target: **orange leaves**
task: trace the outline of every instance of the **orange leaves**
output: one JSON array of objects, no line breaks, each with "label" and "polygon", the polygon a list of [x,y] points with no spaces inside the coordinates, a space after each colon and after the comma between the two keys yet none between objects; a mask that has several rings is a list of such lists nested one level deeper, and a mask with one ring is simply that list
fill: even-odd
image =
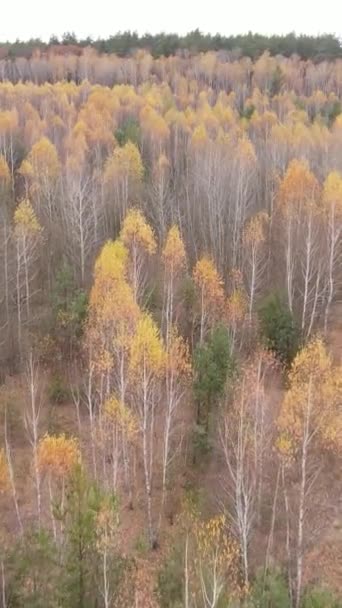
[{"label": "orange leaves", "polygon": [[146,369],[158,375],[163,371],[165,363],[165,353],[159,329],[149,314],[144,313],[140,318],[137,324],[136,331],[132,339],[130,347],[130,369],[133,374],[139,374],[144,373]]},{"label": "orange leaves", "polygon": [[223,282],[212,260],[208,257],[204,255],[196,264],[193,273],[193,277],[195,284],[202,293],[204,299],[210,307],[212,304],[215,308],[222,307],[224,300],[224,295]]},{"label": "orange leaves", "polygon": [[76,465],[80,462],[81,457],[77,440],[73,438],[66,438],[64,434],[58,436],[46,434],[39,442],[38,451],[38,461],[40,469],[58,478],[64,478],[70,474]]},{"label": "orange leaves", "polygon": [[172,329],[166,357],[166,363],[168,370],[177,375],[185,377],[190,377],[191,373],[191,367],[190,356],[188,346],[183,337],[178,335],[175,329]]},{"label": "orange leaves", "polygon": [[317,200],[320,190],[318,182],[316,178],[309,168],[306,162],[295,159],[290,162],[281,184],[278,193],[278,199],[282,209],[291,214],[299,210],[301,204],[309,204]]},{"label": "orange leaves", "polygon": [[151,254],[155,253],[157,246],[153,231],[150,225],[146,221],[140,210],[136,209],[130,209],[128,212],[124,220],[120,234],[120,237],[125,245],[129,247],[132,245],[139,246],[148,253]]},{"label": "orange leaves", "polygon": [[162,252],[163,261],[165,266],[166,272],[171,274],[179,272],[185,264],[185,260],[186,256],[184,244],[179,231],[178,227],[174,225],[170,229],[167,236],[164,248]]},{"label": "orange leaves", "polygon": [[244,231],[244,242],[252,247],[257,246],[261,244],[265,241],[266,237],[266,227],[269,221],[269,216],[264,212],[258,212],[249,220]]}]

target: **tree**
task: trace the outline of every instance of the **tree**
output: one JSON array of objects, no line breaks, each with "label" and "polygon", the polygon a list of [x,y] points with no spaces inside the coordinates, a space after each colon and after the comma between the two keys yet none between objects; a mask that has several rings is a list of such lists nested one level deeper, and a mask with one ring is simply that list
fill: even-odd
[{"label": "tree", "polygon": [[[319,248],[316,242],[318,238],[315,219],[316,211],[316,203],[320,193],[318,181],[305,162],[293,159],[289,165],[283,179],[280,184],[278,194],[278,200],[282,231],[281,237],[284,241],[286,269],[286,280],[288,304],[290,311],[294,311],[298,280],[302,291],[302,321],[301,325],[303,330],[306,324],[306,315],[309,302],[313,308],[312,315],[315,316],[321,276]],[[296,260],[300,254],[301,258],[302,279],[298,278]],[[302,258],[301,249],[304,244],[304,254]],[[313,319],[310,323],[310,328],[312,327]]]},{"label": "tree", "polygon": [[123,222],[120,234],[120,238],[128,250],[130,255],[131,269],[130,277],[133,289],[134,297],[136,302],[141,300],[147,282],[146,271],[147,257],[155,253],[157,246],[152,228],[146,221],[142,213],[137,209],[130,209],[126,215]]},{"label": "tree", "polygon": [[194,527],[195,551],[194,566],[195,572],[195,580],[199,588],[197,592],[202,604],[204,608],[216,608],[222,598],[228,600],[239,594],[238,582],[238,548],[234,540],[228,532],[227,534],[226,523],[224,516],[217,516],[203,522],[199,521],[195,523]]},{"label": "tree", "polygon": [[283,302],[279,293],[272,293],[261,302],[258,312],[261,334],[265,341],[266,347],[275,352],[283,364],[289,365],[296,353],[300,344],[300,334],[293,315],[288,307]]},{"label": "tree", "polygon": [[24,308],[26,313],[26,322],[30,322],[30,302],[33,295],[31,287],[37,274],[37,270],[36,265],[39,253],[39,249],[42,239],[42,229],[29,201],[24,199],[17,207],[14,214],[14,221],[13,238],[15,246],[16,262],[16,298],[19,352],[22,352],[22,329],[24,318]]},{"label": "tree", "polygon": [[321,452],[340,450],[342,438],[341,416],[339,412],[342,396],[341,371],[339,367],[334,367],[331,359],[321,339],[315,338],[299,352],[293,362],[289,375],[289,388],[285,396],[280,413],[278,423],[280,434],[280,447],[283,452],[292,455],[293,464],[296,468],[299,480],[298,501],[294,504],[296,509],[294,558],[295,574],[294,605],[298,608],[300,605],[303,581],[303,567],[307,542],[308,509],[310,497],[315,483],[319,474],[319,468],[315,455],[315,447],[320,446]]},{"label": "tree", "polygon": [[200,343],[202,343],[207,331],[219,317],[222,311],[224,302],[224,297],[223,282],[213,262],[207,257],[202,257],[196,264],[193,273],[194,282],[199,291],[200,303]]},{"label": "tree", "polygon": [[[57,512],[63,513],[65,506],[66,479],[71,475],[75,468],[80,462],[80,453],[77,441],[73,438],[66,438],[65,435],[54,436],[46,434],[40,440],[37,449],[37,461],[40,472],[47,474],[48,482],[50,509],[55,543],[57,540],[57,533],[55,520]],[[61,497],[58,502],[54,493],[53,484],[54,479]]]},{"label": "tree", "polygon": [[135,144],[131,141],[127,141],[123,147],[119,147],[115,149],[112,156],[107,159],[104,171],[104,182],[108,190],[109,196],[114,195],[115,204],[114,215],[115,219],[119,221],[123,220],[128,211],[129,205],[136,201],[136,194],[139,190],[144,173],[144,169],[140,153]]},{"label": "tree", "polygon": [[338,273],[338,269],[341,252],[342,218],[342,176],[337,172],[331,172],[327,177],[324,184],[323,195],[324,212],[325,228],[327,244],[327,269],[326,290],[327,294],[325,298],[324,325],[325,332],[326,332],[331,308],[336,290],[340,283],[341,279]]},{"label": "tree", "polygon": [[248,310],[249,322],[251,323],[255,299],[260,291],[260,286],[263,280],[266,267],[265,245],[266,235],[266,228],[269,218],[265,212],[259,212],[249,220],[244,232],[244,245],[245,271],[247,280],[248,288],[247,287],[249,302]]},{"label": "tree", "polygon": [[166,343],[168,346],[171,336],[172,326],[177,323],[177,317],[175,313],[175,298],[177,287],[177,280],[184,269],[186,257],[185,247],[177,226],[173,225],[169,230],[162,253],[162,257],[164,266],[164,300],[163,309],[165,328]]},{"label": "tree", "polygon": [[208,433],[210,417],[213,411],[213,407],[224,394],[227,381],[232,378],[234,371],[234,361],[230,353],[230,347],[228,333],[226,329],[222,326],[216,326],[208,338],[207,342],[198,345],[195,351],[193,364],[194,368],[194,382],[193,386],[195,399],[197,404],[197,424],[203,426]]},{"label": "tree", "polygon": [[156,531],[152,509],[154,490],[154,481],[155,463],[154,443],[155,425],[157,410],[161,398],[160,389],[165,367],[165,353],[159,331],[151,317],[145,312],[138,321],[136,331],[132,339],[130,347],[130,365],[131,385],[134,391],[133,407],[136,414],[141,442],[143,464],[149,540],[151,548],[155,548],[157,543]]},{"label": "tree", "polygon": [[220,447],[223,453],[226,470],[223,480],[223,486],[225,493],[222,502],[223,511],[230,519],[233,532],[239,542],[242,569],[245,587],[248,588],[250,580],[249,549],[252,536],[260,519],[264,482],[264,466],[271,454],[271,424],[269,407],[265,387],[266,376],[273,364],[273,360],[267,353],[259,352],[252,361],[245,363],[232,392],[232,398],[228,398],[226,405],[223,409],[223,419],[219,426]]}]

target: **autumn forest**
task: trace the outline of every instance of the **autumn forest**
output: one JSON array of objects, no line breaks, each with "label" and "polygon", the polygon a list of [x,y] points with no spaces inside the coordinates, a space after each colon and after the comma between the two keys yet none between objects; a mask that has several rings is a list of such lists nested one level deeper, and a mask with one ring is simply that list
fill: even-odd
[{"label": "autumn forest", "polygon": [[2,608],[336,608],[342,607],[342,107],[342,60],[262,52],[254,57],[231,50],[160,54],[141,48],[125,56],[88,47],[55,47],[34,50],[30,56],[0,57],[0,604]]}]

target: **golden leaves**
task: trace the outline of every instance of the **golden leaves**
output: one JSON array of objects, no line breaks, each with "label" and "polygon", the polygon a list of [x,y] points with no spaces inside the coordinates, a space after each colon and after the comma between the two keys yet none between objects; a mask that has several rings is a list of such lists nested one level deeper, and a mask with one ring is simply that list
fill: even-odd
[{"label": "golden leaves", "polygon": [[200,568],[204,568],[207,573],[212,572],[215,578],[219,577],[228,581],[231,586],[230,593],[240,592],[238,582],[240,555],[239,545],[229,532],[227,523],[224,515],[217,515],[206,521],[195,521],[194,530],[194,534],[196,541],[196,554],[195,561]]},{"label": "golden leaves", "polygon": [[56,148],[52,142],[47,137],[43,137],[33,145],[30,153],[28,159],[33,168],[35,178],[39,181],[42,174],[47,176],[51,180],[55,179],[59,175],[60,165]]},{"label": "golden leaves", "polygon": [[244,241],[247,245],[256,246],[263,243],[266,239],[266,227],[269,221],[269,217],[266,212],[259,212],[251,217],[246,226],[244,232]]},{"label": "golden leaves", "polygon": [[81,457],[78,443],[76,439],[72,438],[66,438],[65,434],[59,435],[51,435],[47,434],[39,441],[38,452],[38,462],[41,470],[60,478],[65,477],[71,473],[74,468],[80,461]]},{"label": "golden leaves", "polygon": [[164,248],[162,252],[162,256],[166,271],[170,273],[174,273],[179,272],[184,265],[186,256],[184,244],[182,239],[180,235],[179,228],[175,225],[170,228],[170,229],[167,235],[165,244]]},{"label": "golden leaves", "polygon": [[224,295],[223,282],[217,270],[213,261],[208,257],[204,255],[196,264],[193,273],[193,278],[196,285],[203,293],[206,300],[211,304],[222,305],[224,300]]},{"label": "golden leaves", "polygon": [[279,188],[278,195],[278,199],[282,209],[287,213],[291,214],[297,212],[301,204],[307,204],[317,200],[320,192],[320,188],[316,178],[309,168],[306,162],[294,158],[289,164],[286,172]]},{"label": "golden leaves", "polygon": [[122,228],[120,233],[120,237],[126,246],[135,245],[141,246],[146,251],[151,254],[155,253],[157,246],[153,231],[150,225],[146,221],[141,211],[137,209],[132,209],[128,211],[123,222]]},{"label": "golden leaves", "polygon": [[104,172],[104,181],[108,182],[117,177],[121,177],[125,176],[140,181],[143,177],[144,173],[144,169],[140,153],[135,144],[129,141],[122,147],[119,147],[115,149],[112,156],[107,159]]},{"label": "golden leaves", "polygon": [[122,279],[125,277],[128,255],[128,251],[122,242],[118,240],[114,241],[107,241],[102,248],[99,255],[96,260],[95,265],[95,277],[101,277],[112,280],[117,280]]},{"label": "golden leaves", "polygon": [[144,370],[147,369],[157,374],[162,372],[165,364],[165,353],[159,329],[149,314],[145,313],[138,320],[136,331],[132,339],[130,347],[130,368],[132,373],[144,373]]},{"label": "golden leaves", "polygon": [[105,414],[111,424],[117,425],[120,429],[127,437],[132,438],[134,437],[137,431],[137,423],[134,415],[132,411],[121,401],[114,396],[113,396],[105,402],[104,409]]},{"label": "golden leaves", "polygon": [[342,395],[341,369],[334,367],[330,356],[321,338],[314,338],[299,352],[294,360],[289,376],[289,388],[284,398],[278,422],[279,431],[296,444],[302,440],[304,434],[307,434],[310,439],[314,438],[323,448],[340,450],[342,446],[342,421],[341,417]]},{"label": "golden leaves", "polygon": [[42,232],[42,228],[39,223],[35,213],[29,200],[23,200],[17,207],[14,213],[14,219],[15,233],[16,237],[34,235],[38,235]]},{"label": "golden leaves", "polygon": [[342,216],[342,176],[338,171],[333,171],[329,173],[324,183],[323,192],[323,202],[327,210],[331,209],[333,207],[338,214]]}]

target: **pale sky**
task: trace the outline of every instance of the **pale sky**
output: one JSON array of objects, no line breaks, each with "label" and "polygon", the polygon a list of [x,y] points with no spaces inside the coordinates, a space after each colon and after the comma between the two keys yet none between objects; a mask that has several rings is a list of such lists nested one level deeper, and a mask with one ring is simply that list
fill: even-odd
[{"label": "pale sky", "polygon": [[219,33],[226,35],[250,31],[267,34],[295,32],[309,34],[332,33],[342,37],[342,0],[172,0],[104,0],[1,0],[0,41],[39,37],[47,41],[51,34],[60,35],[68,31],[74,31],[78,37],[106,37],[120,30],[136,30],[140,33],[172,32],[183,34],[198,27],[202,32]]}]

